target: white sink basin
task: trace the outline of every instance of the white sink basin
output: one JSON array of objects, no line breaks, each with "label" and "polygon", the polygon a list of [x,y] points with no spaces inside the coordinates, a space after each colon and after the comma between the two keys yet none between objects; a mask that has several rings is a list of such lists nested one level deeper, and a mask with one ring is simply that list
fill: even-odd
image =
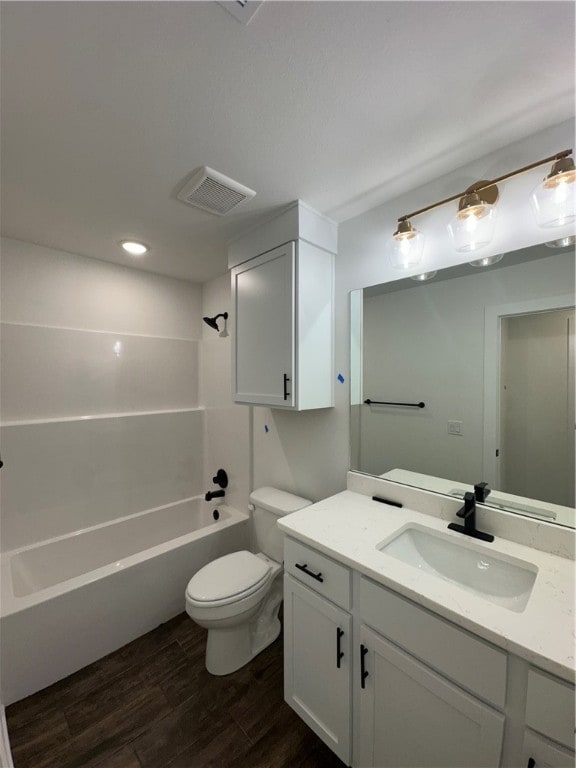
[{"label": "white sink basin", "polygon": [[431,575],[454,584],[493,603],[517,612],[523,611],[529,599],[538,571],[537,567],[527,562],[499,554],[488,553],[484,547],[480,548],[461,534],[443,534],[419,525],[409,525],[391,540],[376,546],[380,551]]}]

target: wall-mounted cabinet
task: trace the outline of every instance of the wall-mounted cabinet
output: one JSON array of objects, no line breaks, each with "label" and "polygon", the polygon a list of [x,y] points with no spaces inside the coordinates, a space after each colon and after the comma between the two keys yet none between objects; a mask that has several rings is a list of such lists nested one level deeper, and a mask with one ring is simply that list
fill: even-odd
[{"label": "wall-mounted cabinet", "polygon": [[233,398],[235,402],[291,410],[304,410],[331,407],[333,403],[333,316],[335,225],[298,202],[282,214],[238,241],[229,251],[232,280]]}]

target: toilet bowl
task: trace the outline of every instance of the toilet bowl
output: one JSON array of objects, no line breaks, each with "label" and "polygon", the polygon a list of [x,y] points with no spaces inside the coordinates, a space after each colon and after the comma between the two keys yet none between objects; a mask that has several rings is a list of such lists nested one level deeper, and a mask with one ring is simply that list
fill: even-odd
[{"label": "toilet bowl", "polygon": [[283,594],[282,573],[282,535],[277,526],[277,516],[288,514],[311,504],[309,500],[272,488],[261,488],[251,494],[250,500],[254,507],[254,528],[257,545],[264,550],[256,554],[243,550],[218,558],[202,568],[192,577],[185,591],[186,612],[198,624],[208,630],[206,653],[206,669],[214,675],[230,674],[246,664],[279,636],[281,629],[278,613]]}]

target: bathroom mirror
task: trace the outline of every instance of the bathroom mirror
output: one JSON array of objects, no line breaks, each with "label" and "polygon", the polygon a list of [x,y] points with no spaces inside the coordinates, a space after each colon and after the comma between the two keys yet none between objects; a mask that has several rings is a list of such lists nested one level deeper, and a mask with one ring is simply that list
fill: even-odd
[{"label": "bathroom mirror", "polygon": [[476,483],[486,481],[491,489],[486,504],[557,524],[575,526],[574,379],[574,247],[552,248],[544,244],[506,254],[488,267],[461,265],[441,270],[428,280],[402,279],[351,292],[351,469],[459,498]]}]

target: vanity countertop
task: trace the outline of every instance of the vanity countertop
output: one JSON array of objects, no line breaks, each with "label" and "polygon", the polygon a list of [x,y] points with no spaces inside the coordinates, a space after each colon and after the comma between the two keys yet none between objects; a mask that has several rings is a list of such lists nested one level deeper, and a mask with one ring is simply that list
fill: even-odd
[{"label": "vanity countertop", "polygon": [[416,524],[461,539],[461,534],[447,530],[446,520],[408,509],[385,506],[364,495],[351,491],[345,491],[278,520],[284,533],[313,547],[469,631],[555,675],[574,682],[575,672],[574,561],[497,537],[492,544],[474,540],[474,545],[490,554],[507,556],[531,563],[539,569],[529,601],[522,612],[516,612],[490,602],[452,583],[428,574],[378,550],[376,546],[391,538],[408,524]]}]

